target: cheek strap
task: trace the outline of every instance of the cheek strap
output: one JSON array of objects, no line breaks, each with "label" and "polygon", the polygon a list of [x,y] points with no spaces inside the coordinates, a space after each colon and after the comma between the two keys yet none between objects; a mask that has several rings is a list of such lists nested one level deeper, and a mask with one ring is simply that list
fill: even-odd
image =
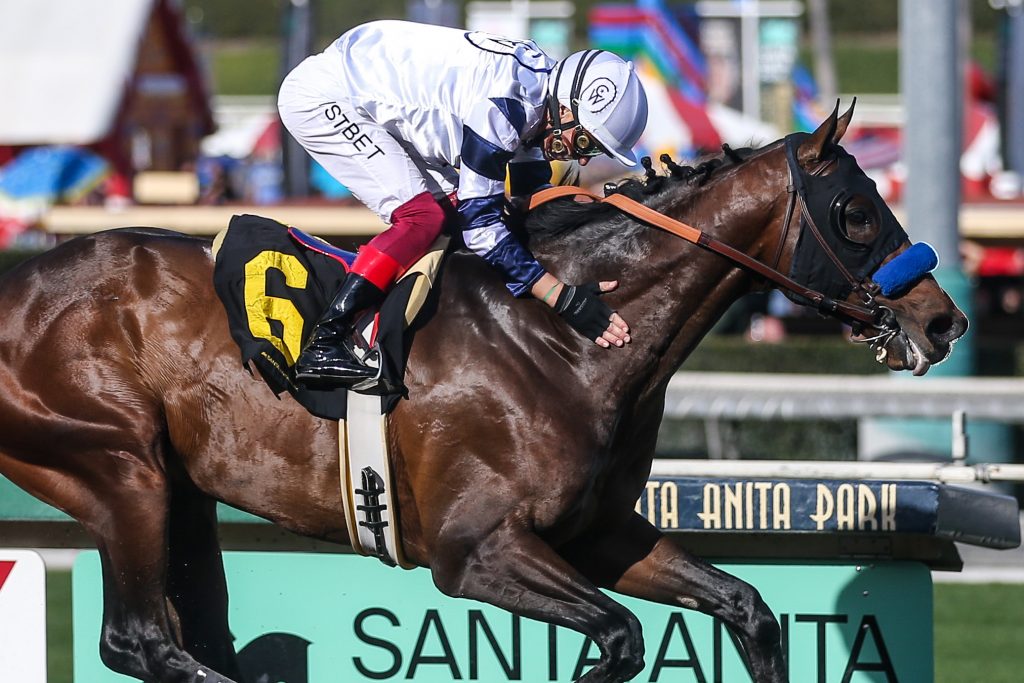
[{"label": "cheek strap", "polygon": [[937,267],[939,260],[937,253],[931,245],[925,242],[920,242],[914,244],[909,248],[886,264],[879,268],[873,277],[874,282],[879,285],[881,293],[887,297],[897,296],[903,293],[918,281]]}]

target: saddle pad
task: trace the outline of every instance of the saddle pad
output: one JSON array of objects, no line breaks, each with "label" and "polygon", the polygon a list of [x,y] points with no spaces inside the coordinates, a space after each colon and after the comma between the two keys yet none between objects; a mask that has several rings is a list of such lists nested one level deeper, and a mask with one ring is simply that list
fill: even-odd
[{"label": "saddle pad", "polygon": [[[231,335],[240,348],[243,364],[252,363],[275,395],[287,392],[315,416],[338,421],[345,417],[345,389],[308,388],[294,382],[294,364],[308,335],[338,289],[347,272],[346,260],[326,248],[316,249],[307,246],[311,241],[326,246],[322,241],[303,235],[307,240],[300,243],[284,225],[260,216],[242,215],[233,217],[228,227],[214,241],[214,286],[227,314]],[[424,302],[436,275],[447,243],[447,237],[441,237],[423,260],[408,271],[394,288],[373,318],[376,325],[374,336],[384,356],[382,373],[399,390],[382,398],[387,413],[404,394],[403,380],[408,347],[406,330]]]},{"label": "saddle pad", "polygon": [[355,260],[356,254],[336,247],[321,239],[304,232],[293,226],[288,227],[289,235],[295,240],[307,248],[317,252],[331,257],[345,265],[346,272]]}]

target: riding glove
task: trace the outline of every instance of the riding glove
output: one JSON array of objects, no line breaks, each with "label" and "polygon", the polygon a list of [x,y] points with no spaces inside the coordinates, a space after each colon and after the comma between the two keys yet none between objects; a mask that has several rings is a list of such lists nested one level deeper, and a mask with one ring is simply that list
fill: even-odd
[{"label": "riding glove", "polygon": [[564,320],[581,334],[592,341],[597,340],[607,330],[613,310],[597,297],[601,294],[599,283],[593,282],[579,285],[564,285],[555,303],[555,310]]}]

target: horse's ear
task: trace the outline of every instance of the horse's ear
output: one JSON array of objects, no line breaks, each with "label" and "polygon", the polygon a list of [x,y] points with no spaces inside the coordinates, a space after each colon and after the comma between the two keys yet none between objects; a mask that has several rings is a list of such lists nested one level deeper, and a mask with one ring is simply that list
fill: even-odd
[{"label": "horse's ear", "polygon": [[[835,130],[832,136],[832,142],[838,144],[846,132],[850,122],[851,122],[856,103],[856,96],[853,100],[847,111],[838,118]],[[838,109],[838,100],[837,102],[837,111]]]},{"label": "horse's ear", "polygon": [[[823,159],[827,146],[833,143],[839,121],[838,113],[839,107],[838,99],[833,111],[811,136],[800,145],[797,156],[800,165],[806,168],[816,164]],[[845,124],[839,133],[840,138],[845,131]]]}]

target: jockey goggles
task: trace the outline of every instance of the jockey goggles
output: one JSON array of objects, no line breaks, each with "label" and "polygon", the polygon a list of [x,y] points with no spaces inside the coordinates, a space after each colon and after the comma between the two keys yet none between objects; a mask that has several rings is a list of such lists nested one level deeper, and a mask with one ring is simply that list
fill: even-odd
[{"label": "jockey goggles", "polygon": [[570,132],[570,141],[568,146],[563,138],[565,131],[560,128],[549,128],[548,135],[553,136],[546,150],[553,160],[570,160],[574,158],[599,156],[607,154],[603,147],[598,143],[596,139],[578,123]]}]

